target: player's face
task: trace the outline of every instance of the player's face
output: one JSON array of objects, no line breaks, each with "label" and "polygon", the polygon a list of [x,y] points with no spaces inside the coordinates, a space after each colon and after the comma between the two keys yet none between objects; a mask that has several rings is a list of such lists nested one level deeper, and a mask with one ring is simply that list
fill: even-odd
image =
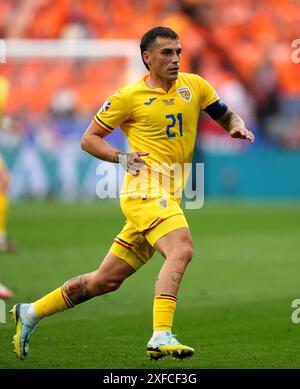
[{"label": "player's face", "polygon": [[155,43],[151,49],[147,53],[146,59],[150,69],[150,72],[158,77],[163,80],[169,81],[173,81],[177,79],[178,75],[181,57],[181,53],[182,49],[180,43],[178,39],[173,39],[158,37]]}]

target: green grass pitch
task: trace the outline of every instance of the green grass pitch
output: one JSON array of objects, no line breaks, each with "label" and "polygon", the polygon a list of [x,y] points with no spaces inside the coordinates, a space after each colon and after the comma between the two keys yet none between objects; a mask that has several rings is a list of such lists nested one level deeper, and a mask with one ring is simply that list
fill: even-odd
[{"label": "green grass pitch", "polygon": [[[291,322],[291,301],[300,297],[299,205],[244,205],[232,203],[215,204],[207,203],[202,209],[185,212],[191,228],[194,244],[194,257],[183,280],[179,295],[173,333],[178,335],[179,340],[195,348],[196,352],[192,359],[180,361],[167,358],[160,361],[148,361],[145,355],[145,348],[152,331],[152,310],[153,286],[162,261],[157,253],[148,264],[124,283],[118,291],[94,299],[70,310],[43,320],[32,337],[29,356],[25,361],[17,360],[12,350],[11,339],[14,333],[14,324],[9,320],[0,326],[0,368],[147,368],[300,368],[299,349],[300,325]],[[28,202],[12,204],[9,227],[13,238],[22,246],[19,254],[0,254],[1,281],[14,290],[15,296],[7,302],[6,313],[14,303],[32,301],[51,291],[73,276],[96,269],[109,248],[112,240],[122,227],[124,219],[118,206],[110,201],[98,201],[94,203],[61,204],[53,202],[40,203]]]}]

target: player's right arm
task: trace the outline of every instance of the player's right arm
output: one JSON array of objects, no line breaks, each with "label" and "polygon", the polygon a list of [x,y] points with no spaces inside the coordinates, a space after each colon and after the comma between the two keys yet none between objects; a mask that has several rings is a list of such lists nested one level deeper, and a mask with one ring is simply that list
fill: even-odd
[{"label": "player's right arm", "polygon": [[82,149],[97,158],[101,160],[109,162],[120,163],[124,168],[127,171],[133,175],[138,175],[140,168],[146,163],[139,157],[148,155],[148,152],[138,151],[131,153],[122,152],[108,144],[104,139],[116,127],[122,124],[126,120],[129,115],[129,106],[125,96],[119,93],[119,94],[114,95],[108,100],[107,100],[91,122],[84,134],[81,141],[81,145]]},{"label": "player's right arm", "polygon": [[104,161],[112,162],[116,162],[116,154],[119,150],[110,146],[103,138],[109,134],[108,132],[93,121],[92,120],[82,137],[81,142],[81,148],[85,151],[97,158]]},{"label": "player's right arm", "polygon": [[104,161],[118,163],[122,165],[124,169],[133,175],[138,175],[141,168],[145,163],[145,161],[139,157],[148,155],[149,153],[143,151],[139,151],[132,153],[122,152],[117,149],[110,146],[103,138],[108,135],[108,132],[93,121],[92,121],[82,137],[81,144],[82,149],[97,158]]}]

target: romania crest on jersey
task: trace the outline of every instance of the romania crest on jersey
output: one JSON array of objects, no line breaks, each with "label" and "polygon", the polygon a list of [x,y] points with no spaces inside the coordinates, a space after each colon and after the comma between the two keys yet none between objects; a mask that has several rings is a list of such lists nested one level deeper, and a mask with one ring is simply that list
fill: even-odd
[{"label": "romania crest on jersey", "polygon": [[190,89],[186,86],[184,87],[178,88],[177,91],[179,95],[184,101],[189,102],[191,100],[192,96]]}]

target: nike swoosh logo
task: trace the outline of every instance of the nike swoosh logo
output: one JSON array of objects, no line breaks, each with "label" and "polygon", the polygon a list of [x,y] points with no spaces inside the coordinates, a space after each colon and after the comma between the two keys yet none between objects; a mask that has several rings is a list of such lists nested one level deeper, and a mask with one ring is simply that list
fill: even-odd
[{"label": "nike swoosh logo", "polygon": [[158,98],[150,98],[149,101],[145,102],[144,101],[144,105],[150,105],[153,101],[157,99]]}]

